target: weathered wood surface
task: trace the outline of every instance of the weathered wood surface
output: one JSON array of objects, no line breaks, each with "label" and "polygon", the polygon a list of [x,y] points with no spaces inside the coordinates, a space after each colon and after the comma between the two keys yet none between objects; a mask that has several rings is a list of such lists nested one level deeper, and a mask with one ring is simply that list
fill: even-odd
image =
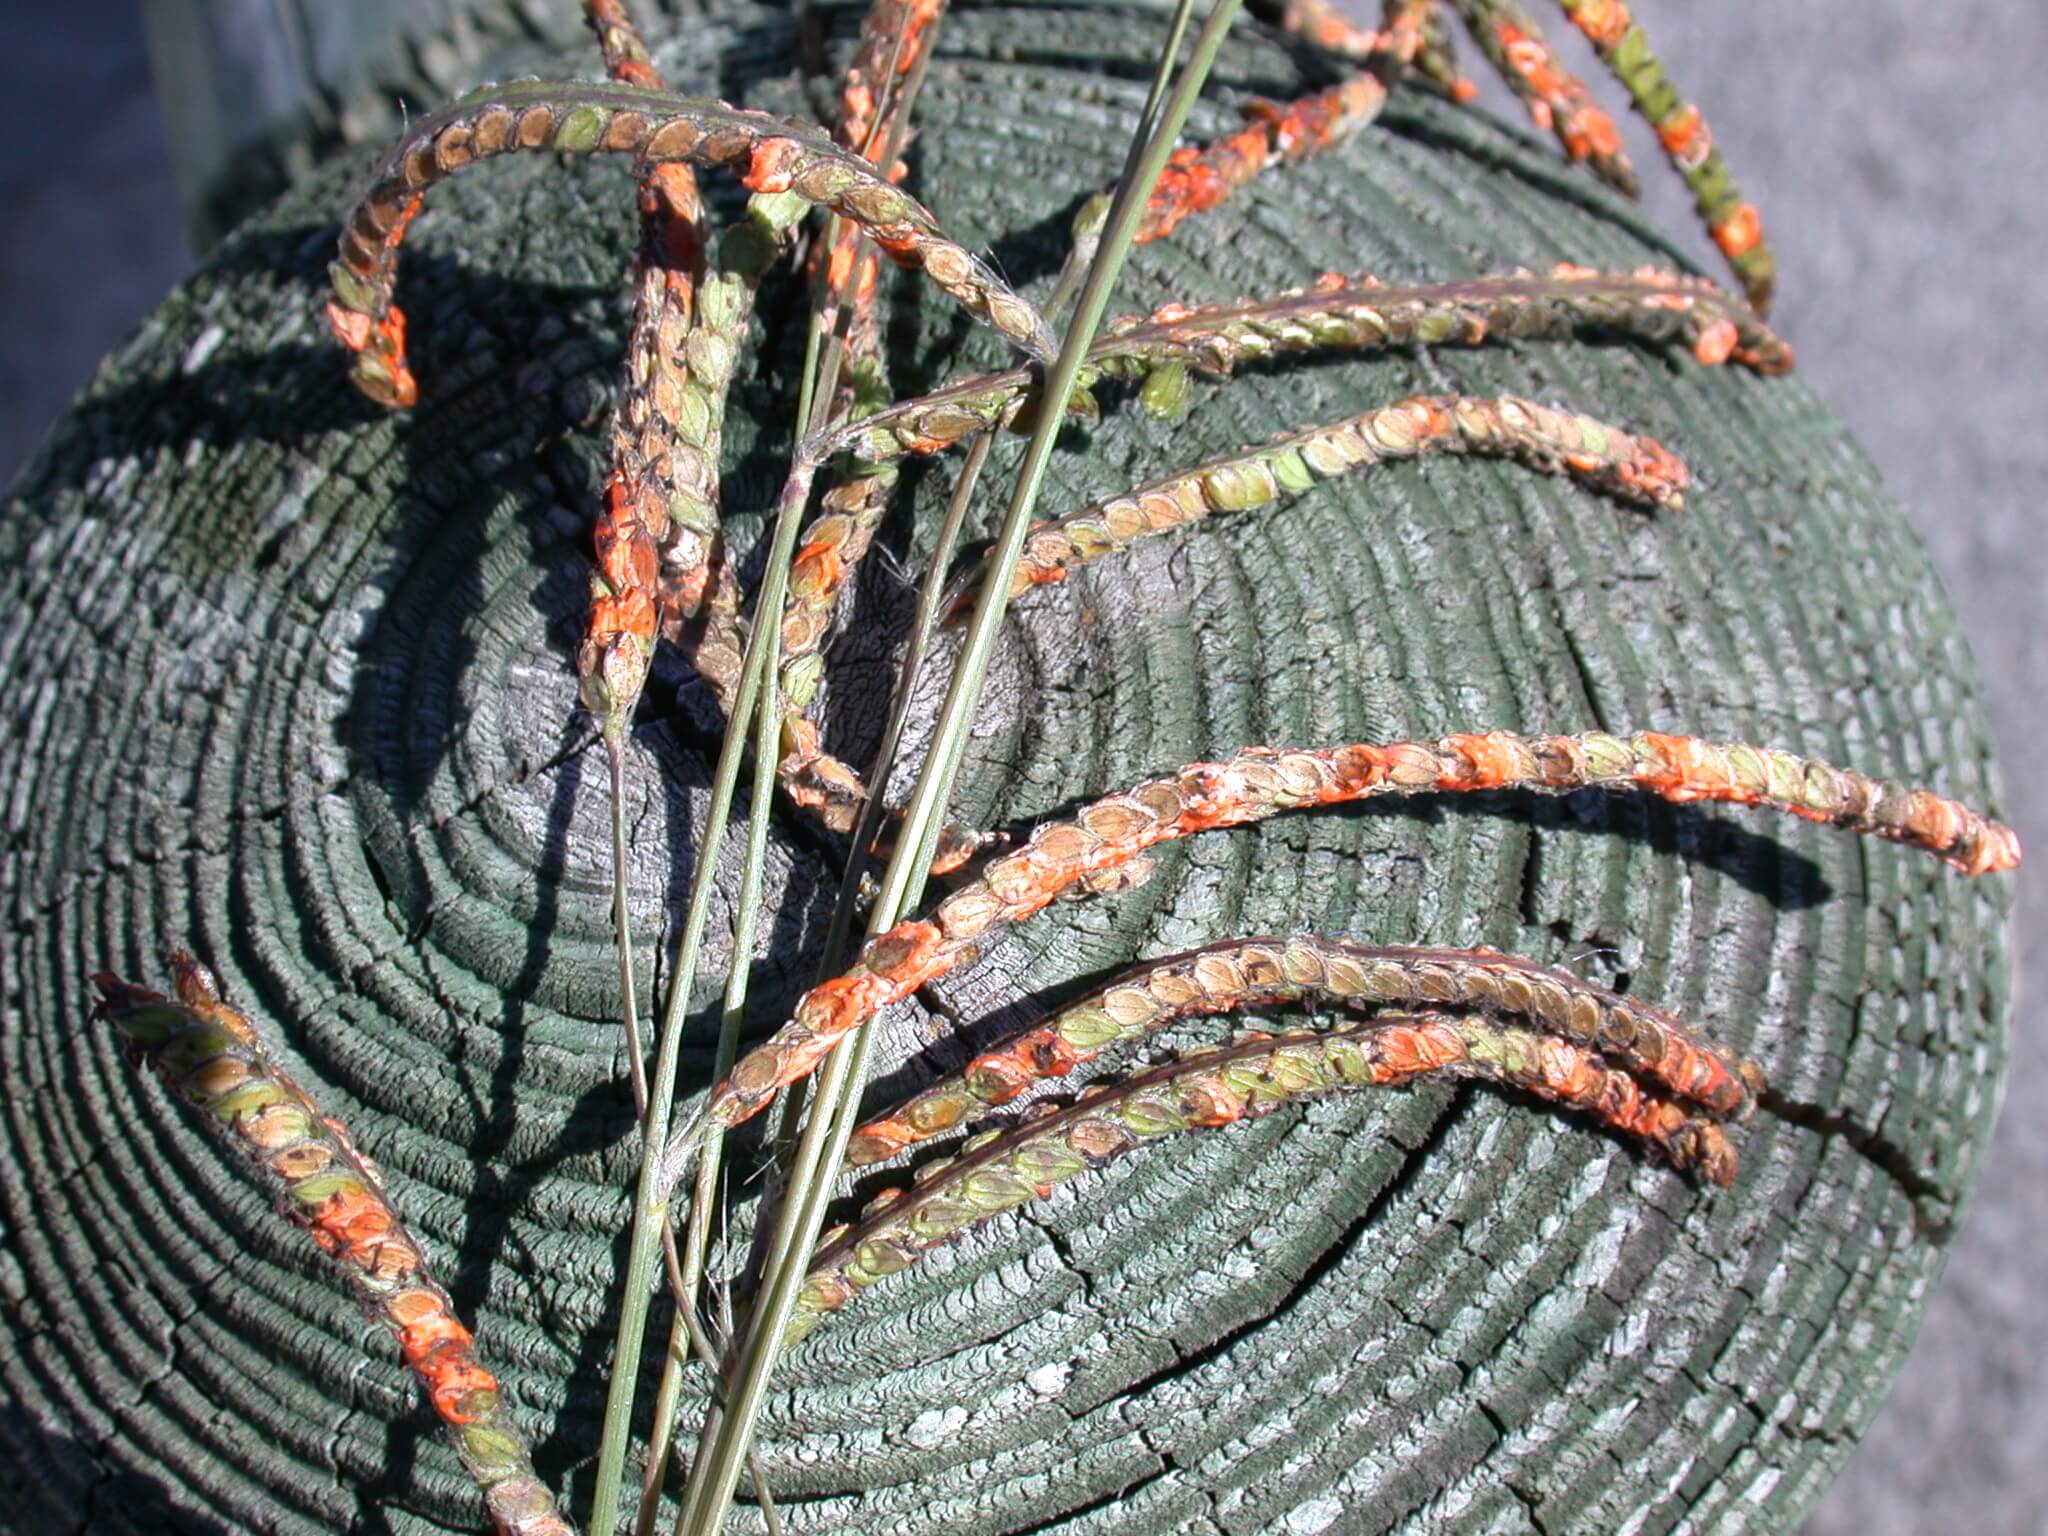
[{"label": "weathered wood surface", "polygon": [[[431,110],[500,65],[509,48],[541,42],[566,50],[584,38],[579,6],[556,0],[352,0],[344,6],[317,0],[145,0],[142,12],[181,199],[195,240],[206,247],[306,173],[319,157],[340,145],[396,136],[408,114]],[[698,9],[688,0],[662,0],[659,10]]]},{"label": "weathered wood surface", "polygon": [[[222,1154],[85,1020],[88,970],[155,975],[172,940],[206,954],[390,1177],[537,1430],[542,1471],[587,1498],[631,1143],[607,920],[603,771],[572,682],[600,416],[622,330],[633,218],[624,166],[497,164],[436,193],[405,280],[425,401],[396,419],[360,403],[316,313],[334,225],[362,162],[324,172],[246,228],[108,364],[17,487],[0,524],[0,662],[9,677],[0,1125],[0,1456],[21,1529],[429,1530],[475,1526],[474,1504],[396,1366]],[[1484,1090],[1406,1092],[1294,1113],[1136,1157],[882,1285],[800,1346],[766,1415],[762,1453],[796,1531],[1589,1531],[1791,1527],[1848,1453],[1910,1340],[1989,1129],[2005,1045],[2004,893],[1893,849],[1731,811],[1505,798],[1284,820],[1174,848],[1140,892],[1047,913],[945,986],[945,1006],[985,1033],[1127,961],[1237,932],[1301,929],[1528,953],[1691,1013],[1763,1062],[1788,1102],[1742,1138],[1743,1179],[1712,1196],[1579,1125]],[[1448,460],[1321,486],[1287,507],[1172,534],[1020,602],[966,771],[964,818],[1006,823],[1241,743],[1636,725],[1760,738],[1985,801],[1989,746],[1970,662],[1919,545],[1857,448],[1806,388],[1629,348],[1534,345],[1255,371],[1163,425],[1125,405],[1056,459],[1047,504],[1075,505],[1202,454],[1420,389],[1510,390],[1577,405],[1674,446],[1699,477],[1685,515],[1651,518],[1507,466]],[[1615,203],[1533,143],[1470,114],[1410,96],[1343,154],[1277,175],[1132,262],[1128,306],[1264,292],[1331,268],[1416,280],[1570,259],[1619,266],[1667,253]],[[1148,69],[1149,13],[996,5],[952,18],[923,98],[914,189],[1016,281],[1045,284],[1070,210],[1115,164]],[[649,935],[684,888],[714,745],[708,700],[672,671],[635,737],[635,906]],[[837,738],[858,755],[947,473],[909,475],[917,495],[832,661]],[[779,822],[757,994],[762,1028],[808,975],[832,876],[818,839]],[[746,9],[662,51],[672,81],[798,111],[785,19]],[[774,320],[728,436],[729,486],[750,538],[785,451],[794,333]],[[905,386],[995,354],[907,289],[890,328]],[[1218,78],[1278,95],[1308,66],[1248,28]],[[958,1055],[906,1010],[881,1057],[889,1090]]]}]

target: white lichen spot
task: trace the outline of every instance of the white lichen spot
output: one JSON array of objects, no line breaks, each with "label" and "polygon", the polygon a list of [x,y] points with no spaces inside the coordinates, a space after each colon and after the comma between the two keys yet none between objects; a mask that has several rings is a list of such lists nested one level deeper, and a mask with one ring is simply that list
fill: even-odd
[{"label": "white lichen spot", "polygon": [[1602,1443],[1618,1433],[1639,1406],[1641,1399],[1635,1396],[1631,1396],[1624,1401],[1603,1412],[1595,1421],[1593,1434],[1590,1438],[1593,1443]]},{"label": "white lichen spot", "polygon": [[1316,1536],[1334,1523],[1343,1512],[1343,1505],[1336,1497],[1326,1494],[1302,1502],[1289,1511],[1284,1518],[1284,1527],[1290,1536]]},{"label": "white lichen spot", "polygon": [[1592,1290],[1602,1286],[1618,1266],[1626,1236],[1632,1222],[1626,1215],[1618,1213],[1588,1239],[1566,1279],[1566,1283],[1577,1289]]},{"label": "white lichen spot", "polygon": [[1759,1505],[1765,1503],[1783,1475],[1781,1468],[1767,1467],[1756,1476],[1744,1491],[1742,1497],[1745,1501]]},{"label": "white lichen spot", "polygon": [[1055,1397],[1063,1392],[1071,1376],[1071,1366],[1063,1362],[1055,1362],[1035,1368],[1025,1377],[1025,1384],[1032,1392],[1045,1397]]},{"label": "white lichen spot", "polygon": [[965,1409],[956,1405],[942,1410],[929,1410],[917,1416],[904,1431],[904,1438],[912,1445],[922,1450],[934,1450],[956,1435],[967,1421],[968,1415]]},{"label": "white lichen spot", "polygon": [[1496,1150],[1507,1123],[1505,1119],[1492,1119],[1483,1127],[1475,1149],[1476,1158],[1482,1162],[1489,1161]]},{"label": "white lichen spot", "polygon": [[180,370],[187,375],[195,374],[203,367],[226,337],[226,329],[218,324],[210,324],[200,333],[187,350],[180,362]]}]

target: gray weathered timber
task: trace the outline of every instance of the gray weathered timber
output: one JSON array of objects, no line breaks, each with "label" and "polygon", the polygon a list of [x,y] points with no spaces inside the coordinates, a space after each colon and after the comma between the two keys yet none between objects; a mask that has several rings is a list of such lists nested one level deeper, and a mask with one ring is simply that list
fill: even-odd
[{"label": "gray weathered timber", "polygon": [[[189,938],[285,1036],[288,1060],[359,1129],[521,1393],[550,1476],[582,1469],[593,1446],[627,1110],[609,1005],[602,773],[570,711],[594,450],[566,433],[596,416],[621,332],[631,220],[624,171],[530,165],[450,186],[420,225],[405,297],[419,319],[423,408],[396,422],[358,405],[312,311],[352,165],[253,224],[97,380],[21,486],[1,528],[0,656],[14,684],[9,728],[4,1146],[6,1455],[55,1458],[18,1513],[31,1530],[92,1511],[108,1529],[202,1528],[471,1527],[474,1508],[391,1359],[361,1360],[362,1328],[226,1161],[81,1023],[88,968],[154,973],[164,943]],[[1236,931],[1290,927],[1528,952],[1710,1020],[1808,1110],[1757,1124],[1737,1189],[1712,1197],[1560,1119],[1483,1093],[1389,1096],[1160,1149],[875,1291],[794,1354],[763,1452],[802,1529],[1007,1531],[1087,1508],[1076,1530],[1587,1529],[1794,1523],[1875,1407],[1940,1263],[1940,1201],[1974,1176],[2003,1047],[2002,895],[1905,856],[1731,813],[1506,801],[1425,812],[1293,819],[1178,849],[1141,892],[1043,917],[949,988],[948,1006],[982,1020],[1122,963]],[[1762,737],[1982,800],[1987,748],[1967,660],[1913,538],[1860,455],[1804,389],[1625,350],[1533,347],[1256,374],[1165,426],[1124,408],[1060,458],[1048,505],[1076,505],[1200,454],[1422,388],[1516,391],[1573,403],[1670,443],[1701,476],[1688,514],[1659,522],[1506,468],[1440,463],[1173,536],[1022,603],[967,786],[969,819],[1012,820],[1244,740],[1642,724]],[[1383,132],[1262,186],[1133,262],[1128,300],[1237,297],[1331,267],[1415,279],[1572,258],[1620,265],[1655,249],[1613,204],[1518,137],[1405,97]],[[1143,84],[1130,18],[995,10],[957,17],[927,93],[915,191],[1042,291],[1061,217],[1113,162]],[[690,689],[642,732],[642,925],[680,888],[710,749],[703,701]],[[805,974],[827,867],[793,821],[774,872],[762,1024]],[[835,671],[837,722],[856,745],[903,595],[882,569]],[[781,22],[752,12],[662,64],[684,86],[783,68]],[[769,494],[788,357],[745,396],[730,467],[749,511]],[[899,376],[989,358],[939,307],[904,305]],[[1288,56],[1247,37],[1226,60],[1227,83],[1284,89]],[[883,1070],[906,1087],[925,1021],[903,1018]],[[920,530],[945,492],[941,473],[918,480]],[[1108,78],[1058,68],[1079,55],[1123,61]],[[1028,87],[1047,101],[1022,129],[1010,101]]]},{"label": "gray weathered timber", "polygon": [[[386,140],[400,133],[407,115],[433,110],[489,72],[503,69],[511,52],[525,46],[571,47],[585,37],[579,6],[559,0],[353,0],[342,6],[315,0],[145,0],[142,9],[183,207],[195,241],[210,246],[241,218],[306,174],[318,157],[340,145]],[[642,9],[695,14],[691,0],[656,0]]]}]

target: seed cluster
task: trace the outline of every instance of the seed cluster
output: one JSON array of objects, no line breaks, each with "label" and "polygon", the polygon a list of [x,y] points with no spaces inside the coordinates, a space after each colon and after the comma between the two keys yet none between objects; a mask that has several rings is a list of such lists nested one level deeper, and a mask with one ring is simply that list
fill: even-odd
[{"label": "seed cluster", "polygon": [[1201,1053],[1085,1093],[1070,1107],[1048,1107],[1013,1127],[968,1139],[959,1154],[918,1167],[910,1190],[886,1190],[868,1206],[859,1225],[823,1235],[784,1337],[791,1342],[860,1292],[982,1220],[1051,1194],[1054,1188],[1165,1135],[1225,1125],[1336,1091],[1400,1084],[1433,1077],[1494,1082],[1582,1113],[1717,1185],[1731,1184],[1738,1165],[1719,1125],[1680,1103],[1651,1092],[1580,1044],[1482,1018],[1428,1014],[1385,1018],[1323,1033],[1257,1035],[1232,1047]]},{"label": "seed cluster", "polygon": [[[1688,472],[1678,459],[1654,440],[1515,397],[1420,396],[1230,454],[1033,528],[1011,586],[1012,597],[1035,585],[1062,581],[1070,570],[1124,550],[1143,537],[1224,512],[1254,510],[1356,470],[1394,461],[1451,453],[1506,458],[1543,472],[1564,473],[1622,499],[1671,510],[1681,509]],[[956,607],[978,590],[986,569],[976,566],[956,586]]]},{"label": "seed cluster", "polygon": [[523,1438],[509,1416],[497,1377],[476,1358],[471,1337],[373,1170],[338,1121],[323,1117],[314,1101],[275,1060],[249,1018],[225,1003],[213,974],[184,950],[167,957],[174,984],[173,998],[102,973],[93,977],[102,997],[95,1014],[118,1029],[176,1096],[200,1113],[207,1127],[226,1141],[335,1266],[350,1293],[391,1333],[441,1421],[501,1536],[574,1536],[533,1467]]},{"label": "seed cluster", "polygon": [[715,1089],[701,1121],[678,1135],[665,1156],[667,1176],[679,1177],[709,1123],[735,1126],[767,1106],[782,1088],[808,1075],[847,1032],[973,955],[992,928],[1029,918],[1070,887],[1125,864],[1156,845],[1211,829],[1249,824],[1283,812],[1386,795],[1513,789],[1562,794],[1588,788],[1647,791],[1672,802],[1725,801],[1768,808],[1923,850],[1972,875],[2017,867],[2019,842],[2011,830],[1949,799],[1776,749],[1657,733],[1525,737],[1497,730],[1417,742],[1293,750],[1254,747],[1221,762],[1197,763],[1093,803],[1072,819],[1041,824],[1026,845],[993,861],[925,918],[906,920],[868,943],[850,970],[806,992],[787,1023]]},{"label": "seed cluster", "polygon": [[1043,317],[968,250],[944,236],[930,213],[864,161],[811,129],[762,113],[620,85],[531,82],[479,90],[414,126],[380,163],[369,190],[345,224],[338,259],[330,269],[334,292],[327,311],[335,336],[357,356],[354,377],[366,394],[382,403],[404,405],[416,399],[416,387],[404,355],[404,317],[392,302],[399,243],[427,188],[479,160],[514,152],[617,153],[647,164],[675,161],[732,168],[751,192],[790,193],[863,228],[883,252],[902,265],[922,271],[966,309],[1037,359],[1050,360],[1056,343]]},{"label": "seed cluster", "polygon": [[965,1066],[860,1127],[848,1145],[849,1162],[872,1164],[959,1126],[986,1108],[1007,1103],[1036,1083],[1058,1079],[1116,1046],[1142,1039],[1181,1019],[1291,1003],[1326,1001],[1350,1008],[1472,1008],[1500,1021],[1526,1025],[1593,1050],[1717,1116],[1746,1121],[1754,1114],[1761,1070],[1664,1012],[1593,985],[1566,972],[1485,950],[1368,946],[1314,936],[1226,941],[1135,967],[1053,1014],[1043,1023],[971,1059]]},{"label": "seed cluster", "polygon": [[[656,636],[697,612],[709,581],[716,534],[717,431],[702,431],[703,408],[692,411],[686,342],[706,272],[703,209],[694,173],[686,163],[649,165],[637,182],[642,232],[634,270],[635,305],[619,397],[611,418],[611,464],[595,525],[591,612],[577,660],[581,696],[611,732],[621,732],[643,687]],[[620,0],[587,0],[585,12],[612,80],[658,92],[664,84]]]},{"label": "seed cluster", "polygon": [[[1125,317],[1106,326],[1082,374],[1084,389],[1107,377],[1141,379],[1172,363],[1220,376],[1271,358],[1416,346],[1476,346],[1491,341],[1609,336],[1655,345],[1682,344],[1709,367],[1731,360],[1765,375],[1790,371],[1792,351],[1746,309],[1704,280],[1646,268],[1630,273],[1604,273],[1565,264],[1544,277],[1522,272],[1423,286],[1381,284],[1369,276],[1327,275],[1311,285],[1227,306],[1166,306],[1147,317]],[[1029,402],[1034,377],[1027,369],[964,378],[843,427],[807,447],[819,453],[849,449],[870,460],[938,452],[993,426],[1012,423]]]}]

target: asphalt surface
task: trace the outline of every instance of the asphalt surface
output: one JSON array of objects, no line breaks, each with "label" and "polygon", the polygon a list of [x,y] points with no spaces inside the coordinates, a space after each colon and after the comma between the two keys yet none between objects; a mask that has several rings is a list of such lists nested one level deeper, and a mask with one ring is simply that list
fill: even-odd
[{"label": "asphalt surface", "polygon": [[[2048,760],[2047,540],[2033,500],[2048,483],[2041,359],[2048,356],[2048,208],[2033,150],[2048,132],[2038,68],[2048,57],[2048,8],[1980,0],[1805,0],[1797,6],[1638,0],[1672,74],[1705,102],[1719,142],[1766,217],[1783,272],[1775,321],[1798,348],[1802,368],[1863,440],[1928,540],[1984,670],[2007,778],[2003,809],[2030,848],[2048,852],[2048,780],[2031,779],[2023,765]],[[71,0],[63,7],[10,6],[0,37],[0,339],[0,484],[10,480],[91,368],[190,266],[136,8],[125,0]],[[2042,1530],[2048,1501],[2048,1348],[2035,1307],[2048,1254],[2048,1126],[2028,1108],[2048,1096],[2048,1052],[2021,1052],[1983,1180],[1915,1348],[1878,1420],[1806,1529],[1809,1536],[1907,1536],[1959,1520],[1973,1536],[2017,1536]],[[2014,1030],[2022,1047],[2039,1036],[2030,971],[2048,951],[2048,863],[2023,870],[2016,945],[2023,976]],[[1692,227],[1684,192],[1662,174],[1648,174],[1649,202],[1667,228]],[[1637,162],[1651,167],[1655,149],[1638,133]]]}]

